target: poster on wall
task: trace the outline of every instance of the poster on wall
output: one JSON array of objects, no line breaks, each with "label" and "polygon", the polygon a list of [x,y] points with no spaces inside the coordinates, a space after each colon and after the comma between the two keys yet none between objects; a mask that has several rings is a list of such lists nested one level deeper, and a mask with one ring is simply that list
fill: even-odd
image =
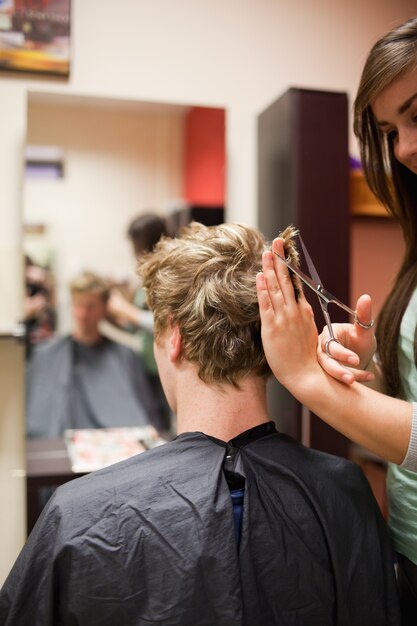
[{"label": "poster on wall", "polygon": [[70,68],[70,0],[0,0],[0,70],[19,71],[40,74],[47,74],[68,77]]}]

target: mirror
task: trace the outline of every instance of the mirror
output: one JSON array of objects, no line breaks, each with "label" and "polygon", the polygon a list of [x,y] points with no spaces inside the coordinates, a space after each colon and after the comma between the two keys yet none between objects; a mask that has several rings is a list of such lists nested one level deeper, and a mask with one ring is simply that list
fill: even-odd
[{"label": "mirror", "polygon": [[[33,153],[28,155],[23,194],[24,252],[42,264],[51,267],[55,282],[57,318],[57,332],[68,333],[71,326],[68,287],[69,281],[81,270],[87,268],[119,281],[131,276],[136,264],[125,232],[133,218],[144,212],[154,211],[159,214],[170,216],[187,206],[219,207],[224,205],[224,110],[207,108],[32,92],[28,94],[28,116],[26,146],[44,149],[44,168],[40,167],[42,154],[38,161],[38,177],[34,171]],[[53,156],[62,176],[58,177],[47,166],[53,166]],[[48,155],[48,149],[58,154]]]},{"label": "mirror", "polygon": [[[121,286],[134,282],[136,261],[126,232],[132,220],[143,213],[152,213],[166,217],[171,233],[181,224],[193,218],[208,223],[220,223],[224,206],[225,146],[225,110],[195,106],[175,105],[35,92],[28,95],[28,110],[23,198],[24,246],[32,295],[39,294],[40,299],[49,294],[49,307],[41,324],[32,335],[34,344],[43,343],[49,335],[68,336],[73,326],[73,311],[69,283],[80,271],[89,270]],[[59,380],[59,373],[56,368],[48,383],[52,389],[44,389],[43,397],[54,392]],[[48,275],[39,277],[39,267]]]}]

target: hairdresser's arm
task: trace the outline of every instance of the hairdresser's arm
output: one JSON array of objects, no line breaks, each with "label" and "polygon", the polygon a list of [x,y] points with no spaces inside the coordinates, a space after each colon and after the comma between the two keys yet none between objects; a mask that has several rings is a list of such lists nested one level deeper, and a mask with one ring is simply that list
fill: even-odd
[{"label": "hairdresser's arm", "polygon": [[[275,376],[298,400],[327,423],[355,442],[367,448],[379,456],[395,463],[401,463],[408,454],[411,434],[413,406],[404,401],[388,397],[356,382],[347,385],[326,374],[317,361],[317,333],[311,308],[303,295],[297,303],[286,265],[269,252],[265,252],[263,260],[263,272],[256,277],[262,325],[262,339],[268,361]],[[283,256],[283,241],[277,238],[272,246],[275,251]]]},{"label": "hairdresser's arm", "polygon": [[117,290],[113,289],[111,292],[107,305],[107,310],[109,314],[115,317],[123,323],[127,322],[132,324],[139,328],[152,332],[153,330],[153,314],[149,311],[140,309],[130,302]]}]

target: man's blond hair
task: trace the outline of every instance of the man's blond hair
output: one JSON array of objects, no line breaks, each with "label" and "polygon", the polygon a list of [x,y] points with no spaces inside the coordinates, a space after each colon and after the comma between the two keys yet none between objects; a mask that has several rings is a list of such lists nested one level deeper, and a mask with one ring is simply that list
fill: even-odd
[{"label": "man's blond hair", "polygon": [[69,286],[71,295],[80,294],[95,294],[100,296],[104,302],[107,302],[110,290],[108,282],[100,276],[90,271],[84,271],[72,279]]},{"label": "man's blond hair", "polygon": [[163,237],[152,252],[147,254],[140,260],[138,270],[147,293],[148,304],[154,315],[154,333],[157,341],[169,324],[178,325],[181,336],[184,358],[197,365],[199,376],[206,383],[228,383],[238,387],[241,380],[249,373],[266,377],[271,373],[262,348],[260,316],[256,291],[256,275],[261,269],[263,252],[268,248],[266,241],[258,231],[250,227],[237,224],[225,224],[209,227],[194,222],[182,229],[179,236],[175,238]]}]

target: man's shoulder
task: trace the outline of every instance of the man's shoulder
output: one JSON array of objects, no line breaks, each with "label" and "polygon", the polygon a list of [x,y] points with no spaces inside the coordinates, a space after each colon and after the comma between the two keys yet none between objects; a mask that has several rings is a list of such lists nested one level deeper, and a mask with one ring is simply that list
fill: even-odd
[{"label": "man's shoulder", "polygon": [[[143,496],[149,493],[155,493],[155,489],[162,484],[162,478],[166,476],[172,477],[175,466],[179,464],[178,451],[179,444],[176,439],[156,447],[66,483],[58,487],[53,497],[54,506],[65,508],[84,501],[88,502],[92,497],[94,506],[109,500],[111,492],[119,497],[124,497],[134,491],[140,491]],[[180,450],[183,455],[184,450]]]},{"label": "man's shoulder", "polygon": [[270,482],[271,489],[279,493],[283,489],[291,498],[296,497],[309,504],[322,519],[326,519],[333,529],[336,522],[345,529],[356,520],[373,519],[380,516],[377,504],[371,490],[370,486],[359,465],[347,459],[307,447],[287,436],[279,434],[270,438],[270,444],[266,440],[263,448],[258,448],[256,454],[260,464],[267,466],[269,478],[274,477]]},{"label": "man's shoulder", "polygon": [[41,342],[34,347],[33,353],[27,363],[28,372],[37,371],[41,365],[47,366],[49,368],[55,368],[57,359],[64,359],[70,354],[71,338],[70,336],[57,336]]},{"label": "man's shoulder", "polygon": [[328,472],[329,470],[338,474],[350,473],[352,472],[356,474],[359,467],[349,459],[327,452],[309,447],[297,442],[297,448],[305,458],[324,471]]},{"label": "man's shoulder", "polygon": [[49,354],[60,350],[69,346],[71,342],[71,338],[68,334],[64,336],[55,336],[51,338],[45,340],[36,345],[34,351],[34,355],[38,355]]},{"label": "man's shoulder", "polygon": [[87,531],[88,528],[106,517],[112,517],[119,507],[128,508],[134,498],[133,493],[139,494],[142,501],[147,499],[147,493],[152,492],[157,484],[158,475],[152,471],[154,451],[160,458],[161,452],[156,449],[142,453],[123,461],[75,479],[64,484],[57,488],[47,505],[46,518],[62,525],[65,529],[62,536],[68,539],[75,533]]},{"label": "man's shoulder", "polygon": [[362,488],[366,484],[366,480],[360,467],[349,459],[305,446],[291,437],[283,434],[277,434],[272,445],[276,446],[276,454],[284,466],[295,473],[302,476],[305,482],[314,486],[319,485],[327,485],[330,489],[347,488]]},{"label": "man's shoulder", "polygon": [[197,434],[188,446],[185,441],[176,439],[125,460],[71,481],[58,487],[49,501],[45,515],[45,525],[62,526],[60,535],[64,543],[71,542],[71,537],[86,533],[97,523],[102,523],[110,527],[114,524],[119,524],[122,517],[129,521],[132,517],[129,512],[141,510],[141,520],[145,523],[146,515],[145,511],[151,511],[156,501],[161,511],[165,506],[168,513],[171,506],[173,490],[177,484],[191,483],[196,474],[205,472],[196,463],[199,453],[198,441],[207,446],[215,447],[202,436]]}]

